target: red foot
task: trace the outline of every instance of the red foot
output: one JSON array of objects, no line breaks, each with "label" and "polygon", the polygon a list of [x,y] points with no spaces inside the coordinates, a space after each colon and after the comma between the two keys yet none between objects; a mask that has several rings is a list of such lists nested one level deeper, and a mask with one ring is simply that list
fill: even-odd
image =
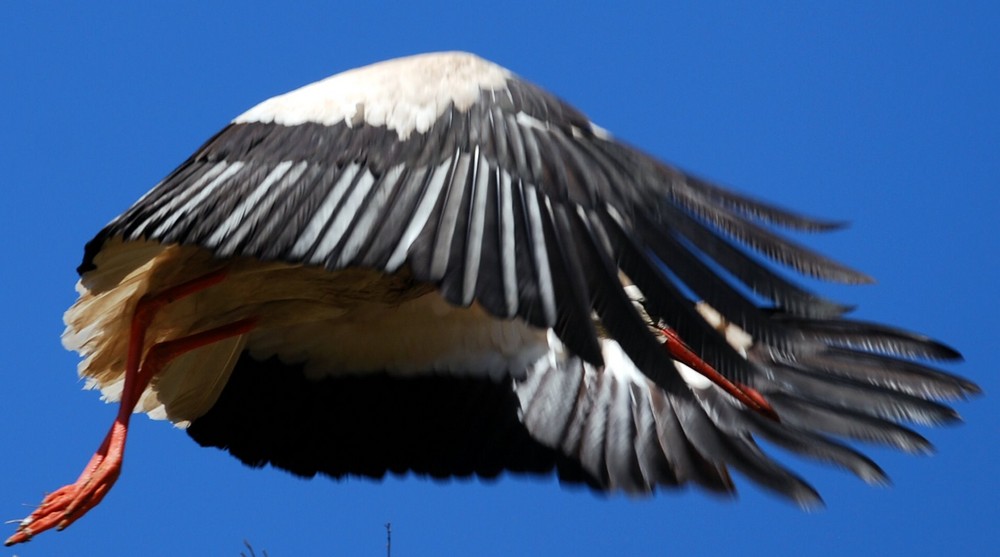
[{"label": "red foot", "polygon": [[110,489],[120,474],[126,431],[125,425],[116,420],[104,441],[75,483],[63,487],[47,495],[40,506],[19,524],[18,531],[4,542],[8,546],[28,541],[35,535],[54,527],[61,531],[98,504]]},{"label": "red foot", "polygon": [[102,444],[75,483],[63,487],[47,495],[40,506],[19,524],[18,531],[4,542],[7,546],[28,541],[34,536],[54,527],[61,531],[99,504],[120,475],[129,420],[139,398],[153,377],[175,358],[194,349],[228,338],[249,332],[256,326],[257,318],[250,318],[184,337],[156,344],[141,358],[146,330],[158,310],[167,304],[216,284],[225,278],[225,271],[218,271],[141,299],[133,315],[123,391],[118,415]]},{"label": "red foot", "polygon": [[694,353],[679,336],[675,331],[669,328],[661,328],[660,330],[666,337],[665,347],[673,358],[698,372],[738,400],[747,407],[766,417],[775,421],[780,421],[778,414],[774,409],[758,391],[746,385],[730,381]]}]

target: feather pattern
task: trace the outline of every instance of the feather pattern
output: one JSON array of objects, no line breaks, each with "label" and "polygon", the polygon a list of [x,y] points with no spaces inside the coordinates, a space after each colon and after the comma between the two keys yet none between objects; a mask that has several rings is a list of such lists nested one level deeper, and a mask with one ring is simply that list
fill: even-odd
[{"label": "feather pattern", "polygon": [[[901,423],[945,424],[958,416],[938,401],[978,393],[974,383],[924,365],[924,359],[955,360],[959,353],[922,335],[843,317],[851,308],[813,294],[777,272],[780,265],[810,276],[850,283],[870,282],[864,275],[785,238],[778,230],[829,231],[841,224],[802,216],[692,177],[610,137],[567,103],[489,62],[458,52],[405,59],[355,70],[262,103],[233,121],[88,243],[81,266],[82,298],[67,315],[66,345],[86,355],[80,371],[113,397],[124,318],[141,295],[164,284],[151,271],[174,268],[176,277],[228,263],[240,270],[211,297],[196,300],[217,314],[189,319],[182,329],[268,312],[259,329],[218,349],[211,360],[230,384],[172,414],[173,393],[191,393],[177,367],[156,400],[170,419],[192,421],[191,434],[201,443],[225,447],[249,464],[270,463],[302,474],[369,475],[411,470],[437,476],[556,470],[563,479],[636,494],[692,482],[717,492],[733,491],[729,467],[806,507],[820,502],[812,487],[761,452],[754,439],[761,436],[795,453],[844,467],[870,483],[885,483],[885,475],[872,461],[832,437],[879,442],[913,452],[928,451],[929,443]],[[402,373],[414,391],[453,410],[470,425],[437,435],[415,426],[402,435],[376,417],[368,433],[387,436],[399,445],[373,447],[353,464],[332,453],[318,457],[281,441],[278,431],[303,410],[251,418],[239,400],[281,391],[307,408],[342,387],[388,390],[387,400],[420,408],[389,381]],[[663,328],[671,328],[698,355],[728,379],[762,393],[782,420],[769,422],[670,357],[663,346]],[[329,406],[303,436],[322,436],[322,426],[357,441],[340,423],[364,405]],[[428,456],[457,439],[475,449]],[[370,402],[376,411],[394,410],[376,396]],[[410,434],[428,439],[426,448],[413,446]],[[423,419],[440,420],[433,411],[414,412]],[[467,433],[482,428],[476,442]]]}]

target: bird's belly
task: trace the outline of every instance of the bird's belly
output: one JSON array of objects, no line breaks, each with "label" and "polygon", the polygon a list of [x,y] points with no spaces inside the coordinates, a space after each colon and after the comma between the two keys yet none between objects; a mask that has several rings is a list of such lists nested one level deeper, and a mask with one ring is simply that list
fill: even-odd
[{"label": "bird's belly", "polygon": [[98,267],[81,278],[79,301],[67,312],[64,344],[84,356],[79,369],[91,388],[100,388],[106,400],[117,401],[121,392],[127,339],[136,302],[142,297],[226,267],[227,275],[223,282],[164,307],[152,322],[146,336],[146,347],[251,317],[259,321],[251,333],[204,346],[174,360],[153,380],[136,409],[183,425],[207,411],[214,403],[241,353],[247,352],[259,361],[275,357],[288,364],[301,364],[308,378],[380,372],[403,375],[432,373],[494,378],[523,377],[526,368],[549,351],[546,332],[519,320],[495,318],[478,305],[458,307],[446,302],[432,286],[413,281],[404,270],[392,275],[355,267],[337,271],[247,259],[215,260],[207,250],[189,246],[150,247],[146,242],[111,243],[107,256],[95,258]]}]

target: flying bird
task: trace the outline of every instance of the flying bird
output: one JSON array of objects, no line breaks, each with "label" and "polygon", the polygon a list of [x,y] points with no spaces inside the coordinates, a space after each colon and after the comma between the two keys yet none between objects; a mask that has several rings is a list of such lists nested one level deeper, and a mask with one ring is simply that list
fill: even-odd
[{"label": "flying bird", "polygon": [[85,245],[76,302],[65,314],[64,346],[82,355],[79,374],[120,410],[105,439],[76,482],[51,493],[6,542],[10,545],[76,521],[104,498],[121,472],[129,419],[135,411],[174,423],[202,445],[222,448],[250,466],[272,465],[302,476],[369,476],[411,472],[436,477],[548,474],[603,492],[642,494],[691,483],[716,492],[734,491],[730,469],[805,507],[821,502],[813,487],[760,450],[757,440],[849,470],[868,483],[885,483],[885,473],[851,444],[868,441],[920,454],[931,445],[907,424],[937,425],[959,419],[947,403],[980,391],[974,383],[933,367],[932,361],[960,359],[956,350],[919,334],[846,317],[852,308],[803,289],[786,272],[844,283],[868,283],[872,279],[784,237],[779,230],[830,231],[841,224],[803,216],[713,185],[620,142],[567,103],[499,66],[465,52],[422,54],[351,70],[265,101],[240,115]]}]

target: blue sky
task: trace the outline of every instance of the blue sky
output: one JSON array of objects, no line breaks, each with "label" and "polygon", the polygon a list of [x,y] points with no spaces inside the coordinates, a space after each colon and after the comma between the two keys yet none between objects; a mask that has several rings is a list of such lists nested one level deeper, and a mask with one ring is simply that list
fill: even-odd
[{"label": "blue sky", "polygon": [[695,8],[624,2],[605,5],[428,1],[401,8],[372,2],[297,4],[195,2],[64,5],[35,2],[5,9],[0,25],[1,176],[0,235],[3,239],[0,342],[4,363],[0,376],[0,444],[0,518],[19,519],[48,491],[74,479],[104,434],[116,411],[76,381],[76,356],[60,348],[61,314],[74,300],[75,271],[87,240],[233,117],[260,100],[351,67],[412,52],[465,49],[500,63],[569,100],[618,137],[700,175],[802,211],[853,222],[849,230],[805,241],[877,277],[878,285],[854,288],[811,284],[825,293],[861,306],[856,315],[918,330],[951,343],[963,352],[967,361],[950,369],[978,381],[988,394],[958,407],[967,424],[942,430],[922,430],[940,449],[933,457],[910,457],[875,448],[871,452],[895,481],[890,489],[871,488],[843,473],[790,459],[821,491],[829,507],[808,514],[741,481],[741,498],[730,502],[688,490],[639,501],[562,489],[551,479],[437,482],[411,477],[372,481],[300,480],[276,469],[252,470],[218,450],[200,448],[181,431],[140,417],[134,421],[123,477],[102,505],[65,532],[46,534],[23,547],[0,549],[0,555],[239,555],[244,538],[273,557],[321,555],[384,555],[384,522],[392,521],[395,555],[707,555],[984,554],[996,549],[1000,453],[1000,384],[996,361],[1000,273],[1000,156],[1000,12],[988,2],[955,4],[915,2],[770,3],[702,2]]}]

